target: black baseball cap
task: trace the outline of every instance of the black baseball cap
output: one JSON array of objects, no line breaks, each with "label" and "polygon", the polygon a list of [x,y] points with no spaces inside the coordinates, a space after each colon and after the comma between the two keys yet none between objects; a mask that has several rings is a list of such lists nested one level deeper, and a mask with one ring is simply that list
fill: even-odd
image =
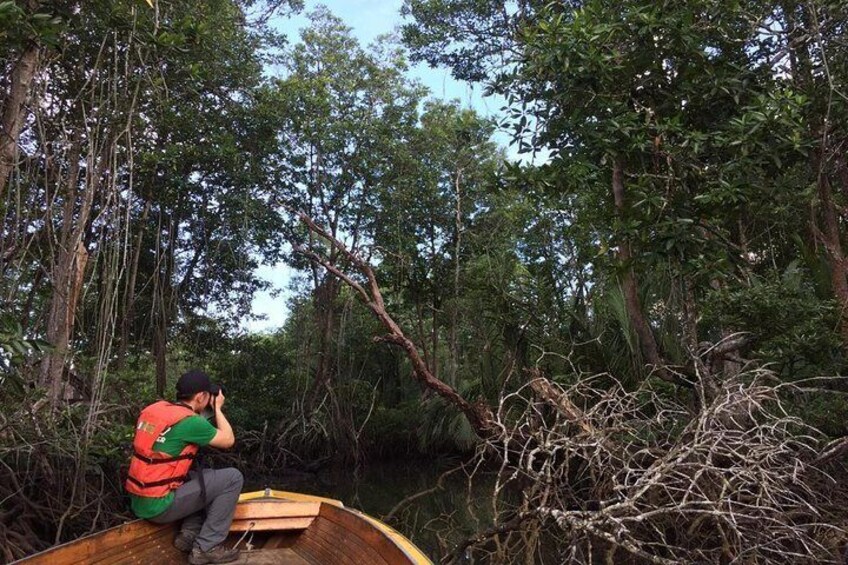
[{"label": "black baseball cap", "polygon": [[209,392],[214,395],[219,393],[221,389],[219,385],[212,383],[209,376],[201,370],[191,370],[181,375],[176,384],[177,397],[186,397],[201,392]]}]

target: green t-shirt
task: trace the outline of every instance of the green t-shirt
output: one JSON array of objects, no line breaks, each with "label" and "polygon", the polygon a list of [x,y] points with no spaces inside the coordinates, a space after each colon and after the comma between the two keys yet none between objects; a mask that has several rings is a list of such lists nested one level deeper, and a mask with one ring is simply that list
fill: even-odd
[{"label": "green t-shirt", "polygon": [[[187,417],[163,432],[160,437],[163,441],[154,442],[153,450],[173,456],[179,455],[188,444],[195,444],[201,447],[208,445],[217,433],[217,429],[208,421],[200,415]],[[164,512],[170,505],[175,497],[173,491],[163,497],[154,498],[131,495],[131,509],[137,517],[147,519],[152,518]]]}]

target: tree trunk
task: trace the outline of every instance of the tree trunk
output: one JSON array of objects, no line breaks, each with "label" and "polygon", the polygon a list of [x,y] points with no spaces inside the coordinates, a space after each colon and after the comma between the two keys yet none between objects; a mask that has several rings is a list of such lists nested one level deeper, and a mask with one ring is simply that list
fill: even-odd
[{"label": "tree trunk", "polygon": [[322,391],[329,390],[332,383],[332,376],[334,369],[333,349],[331,345],[332,338],[335,328],[335,302],[340,289],[338,280],[332,277],[325,277],[316,289],[314,302],[315,306],[316,324],[318,331],[318,348],[317,353],[318,357],[310,394],[310,403],[316,400]]},{"label": "tree trunk", "polygon": [[451,308],[449,335],[449,351],[448,368],[446,380],[451,386],[455,387],[457,382],[458,362],[458,312],[459,308],[461,263],[460,257],[461,251],[463,226],[462,217],[462,193],[461,189],[462,169],[456,171],[455,184],[455,229],[456,233],[454,251],[454,281],[453,304]]},{"label": "tree trunk", "polygon": [[162,313],[159,313],[155,318],[155,324],[153,330],[153,351],[155,363],[156,375],[156,380],[155,382],[157,395],[160,399],[165,397],[167,377],[167,364],[166,360],[167,344],[167,326]]},{"label": "tree trunk", "polygon": [[153,302],[152,306],[153,332],[153,352],[156,370],[155,384],[158,397],[164,397],[167,378],[167,336],[170,317],[170,308],[172,301],[172,277],[174,266],[174,247],[177,240],[177,226],[180,222],[172,216],[168,219],[167,230],[167,241],[164,247],[162,243],[162,217],[163,213],[160,209],[160,219],[157,231],[156,254],[156,267],[153,280]]},{"label": "tree trunk", "polygon": [[[431,315],[430,318],[430,362],[428,366],[431,373],[437,378],[439,374],[438,367],[438,347],[439,343],[438,328],[438,309],[440,305],[435,280],[435,273],[431,274],[429,282]],[[430,264],[436,266],[436,246],[435,225],[431,223],[428,230],[429,234]]]},{"label": "tree trunk", "polygon": [[[712,360],[705,363],[701,356],[700,345],[698,340],[697,325],[697,305],[695,297],[694,286],[689,276],[683,276],[681,282],[683,290],[683,308],[684,340],[691,359],[694,375],[697,379],[696,389],[699,395],[699,403],[703,406],[711,405],[719,393],[719,386]],[[723,355],[716,358],[721,359]]]},{"label": "tree trunk", "polygon": [[[5,191],[9,177],[16,165],[18,143],[21,130],[25,121],[25,102],[29,95],[33,78],[37,67],[41,48],[33,42],[25,50],[15,65],[10,78],[10,89],[2,110],[2,123],[0,123],[0,202],[4,200]],[[38,4],[30,1],[28,5]]]},{"label": "tree trunk", "polygon": [[41,369],[41,384],[48,390],[48,399],[54,408],[62,397],[62,377],[74,324],[76,307],[83,281],[85,269],[88,259],[88,253],[82,243],[78,242],[74,250],[62,251],[54,280],[50,311],[46,336],[53,349],[51,353],[44,358]]},{"label": "tree trunk", "polygon": [[[848,349],[848,269],[841,242],[838,211],[833,199],[833,192],[828,164],[834,156],[837,163],[837,171],[844,187],[848,188],[848,171],[842,178],[840,168],[841,155],[837,148],[842,144],[832,142],[829,120],[825,114],[810,119],[810,129],[820,140],[820,146],[812,153],[811,162],[812,174],[816,176],[818,199],[818,211],[813,203],[810,225],[814,240],[824,246],[830,269],[832,291],[840,307],[839,326],[843,349]],[[798,89],[815,99],[816,84],[814,74],[814,66],[805,36],[810,28],[809,11],[805,5],[797,2],[783,2],[783,9],[787,19],[787,33],[786,44],[793,62],[792,75]]]},{"label": "tree trunk", "polygon": [[429,351],[427,335],[424,328],[424,307],[420,302],[416,301],[415,308],[416,306],[416,329],[424,361],[428,367],[432,366],[430,359],[430,353]]},{"label": "tree trunk", "polygon": [[42,362],[40,379],[41,385],[47,389],[51,405],[55,407],[59,402],[62,390],[62,376],[73,328],[76,309],[83,282],[88,253],[83,243],[83,236],[91,214],[94,197],[98,190],[107,160],[102,154],[99,158],[89,157],[86,170],[93,171],[85,180],[78,210],[77,205],[80,164],[80,134],[69,151],[67,186],[63,210],[62,227],[58,244],[58,253],[51,275],[53,292],[47,329],[47,341],[53,346],[53,350]]},{"label": "tree trunk", "polygon": [[845,258],[842,247],[839,228],[838,214],[832,196],[832,188],[828,177],[825,171],[820,171],[818,177],[818,189],[820,212],[823,230],[816,230],[827,252],[831,274],[832,291],[840,306],[840,333],[844,348],[848,351],[848,272]]},{"label": "tree trunk", "polygon": [[431,313],[431,323],[430,340],[432,353],[430,369],[433,375],[438,378],[439,374],[438,367],[438,346],[439,342],[438,327],[438,318],[437,314],[435,290],[431,294],[432,298]]},{"label": "tree trunk", "polygon": [[120,369],[124,366],[128,350],[130,327],[134,318],[135,290],[141,253],[143,237],[150,208],[150,201],[146,201],[137,233],[133,241],[133,253],[126,285],[123,306],[123,315],[121,321],[119,348],[116,361],[116,368]]},{"label": "tree trunk", "polygon": [[[677,382],[675,378],[669,373],[660,355],[657,343],[650,327],[644,314],[639,296],[638,283],[632,265],[632,252],[629,240],[625,240],[620,243],[618,251],[618,258],[624,269],[621,282],[628,318],[636,333],[640,349],[645,362],[662,378],[671,382]],[[618,159],[613,163],[612,188],[616,211],[621,218],[626,214],[624,176],[622,163]]]}]

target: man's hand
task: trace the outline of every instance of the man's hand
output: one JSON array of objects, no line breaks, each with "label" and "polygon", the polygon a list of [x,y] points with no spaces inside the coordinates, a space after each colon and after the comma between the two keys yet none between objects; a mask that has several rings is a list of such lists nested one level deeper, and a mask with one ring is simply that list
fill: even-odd
[{"label": "man's hand", "polygon": [[219,392],[217,396],[213,398],[213,405],[215,412],[215,419],[218,430],[215,436],[209,444],[210,446],[224,449],[232,447],[235,442],[234,434],[231,426],[227,419],[221,410],[225,400],[224,393]]}]

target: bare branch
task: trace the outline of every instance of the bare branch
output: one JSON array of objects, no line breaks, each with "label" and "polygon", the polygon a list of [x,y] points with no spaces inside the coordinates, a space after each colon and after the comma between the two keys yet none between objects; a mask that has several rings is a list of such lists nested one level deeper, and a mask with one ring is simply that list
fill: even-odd
[{"label": "bare branch", "polygon": [[366,305],[388,331],[386,335],[376,338],[376,341],[389,343],[403,349],[412,364],[414,378],[424,386],[433,391],[465,414],[479,438],[488,438],[492,432],[491,424],[493,416],[489,407],[481,403],[471,403],[460,395],[456,390],[437,378],[429,369],[420,354],[416,345],[405,334],[401,328],[387,311],[375,273],[370,264],[323,228],[307,215],[290,209],[293,213],[297,215],[310,231],[324,239],[368,281],[367,288],[356,281],[337,264],[312,249],[298,247],[297,251],[309,258],[312,262],[320,265],[333,275],[356,291]]},{"label": "bare branch", "polygon": [[[818,465],[848,451],[848,437],[837,440],[820,449],[824,435],[785,410],[772,374],[759,369],[719,383],[714,400],[693,415],[690,407],[653,389],[650,381],[630,392],[609,375],[580,376],[567,388],[537,375],[528,385],[503,397],[494,422],[501,434],[490,442],[491,450],[481,450],[481,459],[496,451],[502,464],[491,496],[504,524],[520,515],[524,517],[514,533],[509,528],[485,530],[458,549],[504,562],[496,548],[513,544],[509,555],[530,555],[532,546],[516,551],[514,544],[528,544],[537,538],[555,539],[561,562],[578,563],[599,561],[661,563],[777,562],[818,563],[837,559],[828,537],[846,535],[825,510],[831,503]],[[521,492],[521,504],[518,509],[510,492]]]}]

